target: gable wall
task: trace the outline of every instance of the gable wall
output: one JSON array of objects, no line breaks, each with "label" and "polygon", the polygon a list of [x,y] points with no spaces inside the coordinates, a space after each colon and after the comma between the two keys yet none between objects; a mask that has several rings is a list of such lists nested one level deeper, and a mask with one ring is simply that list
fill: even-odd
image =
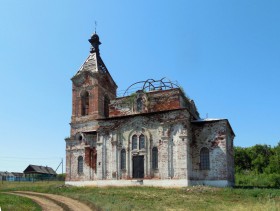
[{"label": "gable wall", "polygon": [[[197,123],[193,124],[193,136],[191,144],[192,166],[192,172],[190,178],[192,180],[228,180],[229,174],[233,175],[232,168],[228,168],[228,159],[234,160],[227,152],[232,151],[232,145],[230,147],[228,143],[230,142],[232,143],[232,139],[229,139],[228,132],[229,128],[226,120],[222,121],[213,122],[205,123]],[[210,170],[200,170],[200,151],[202,147],[206,147],[209,149],[210,161]]]}]

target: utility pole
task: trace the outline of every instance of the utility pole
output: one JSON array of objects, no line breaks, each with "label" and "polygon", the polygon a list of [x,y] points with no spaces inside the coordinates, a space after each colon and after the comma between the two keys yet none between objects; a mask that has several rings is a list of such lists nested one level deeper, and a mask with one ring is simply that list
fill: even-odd
[{"label": "utility pole", "polygon": [[60,159],[62,159],[61,164],[62,162],[62,175],[63,173],[63,158]]}]

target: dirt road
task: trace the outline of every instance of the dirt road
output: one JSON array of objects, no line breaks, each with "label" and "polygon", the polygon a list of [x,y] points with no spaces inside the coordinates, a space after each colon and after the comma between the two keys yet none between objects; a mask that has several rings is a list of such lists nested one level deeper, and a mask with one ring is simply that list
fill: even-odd
[{"label": "dirt road", "polygon": [[58,195],[52,194],[41,193],[25,191],[17,191],[9,193],[29,198],[40,205],[41,206],[43,211],[91,211],[94,209],[92,209],[86,205],[76,200],[66,197]]}]

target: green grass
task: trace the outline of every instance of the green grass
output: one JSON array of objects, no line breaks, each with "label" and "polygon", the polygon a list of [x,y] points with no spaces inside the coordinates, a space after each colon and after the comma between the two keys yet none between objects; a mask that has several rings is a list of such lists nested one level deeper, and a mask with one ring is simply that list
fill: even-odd
[{"label": "green grass", "polygon": [[21,197],[19,196],[12,195],[1,193],[0,194],[0,206],[3,211],[40,211],[41,209],[39,206],[30,199]]},{"label": "green grass", "polygon": [[48,182],[38,182],[34,183],[5,183],[0,186],[0,191],[25,190],[58,194],[77,199],[86,203],[95,208],[99,208],[103,210],[207,210],[276,210],[280,210],[280,189],[255,188],[251,189],[233,188],[216,188],[201,186],[182,188],[170,189],[147,187],[109,187],[105,188],[87,187],[83,188],[79,187],[70,187],[62,185],[62,183]]},{"label": "green grass", "polygon": [[271,174],[264,174],[266,173],[260,174],[255,174],[251,172],[249,173],[236,173],[235,176],[236,180],[235,183],[237,186],[241,186],[268,187],[280,188],[280,174],[275,174],[277,173]]}]

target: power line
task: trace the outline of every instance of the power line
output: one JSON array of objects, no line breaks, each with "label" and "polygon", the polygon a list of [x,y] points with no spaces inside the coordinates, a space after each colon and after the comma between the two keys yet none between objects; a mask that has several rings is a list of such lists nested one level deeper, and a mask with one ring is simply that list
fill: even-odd
[{"label": "power line", "polygon": [[0,156],[1,160],[2,158],[5,159],[20,159],[18,160],[25,159],[37,159],[52,160],[57,160],[62,158],[60,157],[21,157],[7,156]]}]

